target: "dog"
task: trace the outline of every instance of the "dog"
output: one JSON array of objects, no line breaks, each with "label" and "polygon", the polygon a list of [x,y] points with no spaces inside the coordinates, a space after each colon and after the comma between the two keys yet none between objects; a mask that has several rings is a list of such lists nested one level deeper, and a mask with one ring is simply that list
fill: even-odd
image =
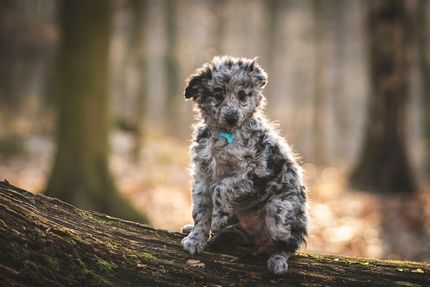
[{"label": "dog", "polygon": [[267,82],[267,74],[254,59],[217,56],[197,70],[188,78],[184,93],[185,99],[193,101],[198,117],[198,123],[194,125],[193,141],[190,148],[192,187],[192,214],[194,225],[187,228],[189,234],[182,240],[181,244],[185,250],[192,254],[201,252],[205,247],[211,234],[216,238],[225,232],[233,232],[246,237],[246,242],[251,242],[255,249],[268,255],[267,266],[270,272],[277,274],[285,274],[288,269],[288,259],[304,243],[308,234],[307,203],[307,192],[303,180],[302,171],[295,153],[277,131],[276,126],[266,118],[263,112],[265,97],[261,94]]}]

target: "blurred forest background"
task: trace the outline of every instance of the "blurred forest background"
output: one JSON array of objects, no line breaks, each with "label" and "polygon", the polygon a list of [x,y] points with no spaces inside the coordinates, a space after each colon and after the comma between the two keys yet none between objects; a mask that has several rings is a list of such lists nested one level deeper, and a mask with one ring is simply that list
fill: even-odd
[{"label": "blurred forest background", "polygon": [[194,70],[216,55],[255,57],[269,74],[269,83],[264,93],[268,99],[267,113],[271,119],[277,121],[284,136],[302,157],[310,192],[312,226],[306,251],[372,257],[430,261],[430,75],[429,26],[430,0],[378,0],[372,1],[320,0],[91,0],[0,0],[0,177],[25,189],[58,197],[79,206],[149,223],[156,227],[178,231],[183,224],[192,223],[188,163],[188,150],[193,119],[192,104],[183,99],[184,81]]}]

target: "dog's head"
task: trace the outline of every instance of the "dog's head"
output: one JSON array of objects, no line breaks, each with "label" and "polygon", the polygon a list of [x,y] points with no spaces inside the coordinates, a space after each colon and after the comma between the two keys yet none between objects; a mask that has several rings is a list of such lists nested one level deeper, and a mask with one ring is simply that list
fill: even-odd
[{"label": "dog's head", "polygon": [[210,62],[205,64],[189,77],[184,94],[186,99],[192,99],[196,104],[199,109],[202,116],[209,125],[220,129],[233,130],[241,125],[247,118],[251,117],[264,100],[263,96],[261,93],[267,82],[267,75],[263,69],[256,63],[256,59],[238,58],[225,56],[221,57],[216,57]]}]

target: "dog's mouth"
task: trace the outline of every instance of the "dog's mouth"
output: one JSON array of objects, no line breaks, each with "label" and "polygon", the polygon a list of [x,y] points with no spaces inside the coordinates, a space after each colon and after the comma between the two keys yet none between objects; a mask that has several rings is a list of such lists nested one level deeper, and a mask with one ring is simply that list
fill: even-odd
[{"label": "dog's mouth", "polygon": [[232,112],[227,114],[223,117],[222,116],[221,124],[225,130],[232,130],[238,127],[240,122],[239,120],[239,116],[236,112]]},{"label": "dog's mouth", "polygon": [[235,124],[229,124],[223,123],[219,125],[219,129],[222,130],[224,130],[230,133],[234,132],[236,130],[240,127],[239,123]]}]

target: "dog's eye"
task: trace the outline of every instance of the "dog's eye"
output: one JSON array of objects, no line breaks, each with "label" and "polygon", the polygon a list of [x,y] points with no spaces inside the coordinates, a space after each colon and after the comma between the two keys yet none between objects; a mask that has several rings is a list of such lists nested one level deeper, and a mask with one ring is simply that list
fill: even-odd
[{"label": "dog's eye", "polygon": [[222,102],[224,98],[223,94],[219,92],[215,92],[217,93],[213,93],[215,94],[213,95],[215,99],[218,103]]},{"label": "dog's eye", "polygon": [[238,92],[238,97],[241,102],[245,102],[247,97],[247,94],[242,90]]}]

